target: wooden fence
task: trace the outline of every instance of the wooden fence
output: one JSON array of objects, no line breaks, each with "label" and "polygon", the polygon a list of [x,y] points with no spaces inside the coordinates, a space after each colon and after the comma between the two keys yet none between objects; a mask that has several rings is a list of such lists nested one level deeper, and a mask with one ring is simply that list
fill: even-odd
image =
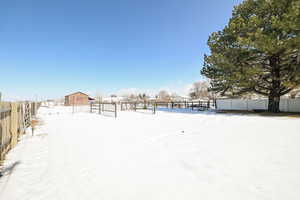
[{"label": "wooden fence", "polygon": [[2,161],[9,150],[13,148],[17,144],[19,136],[25,133],[26,129],[30,126],[32,117],[35,116],[40,105],[40,103],[32,103],[28,102],[16,103],[4,102],[0,102],[0,161]]}]

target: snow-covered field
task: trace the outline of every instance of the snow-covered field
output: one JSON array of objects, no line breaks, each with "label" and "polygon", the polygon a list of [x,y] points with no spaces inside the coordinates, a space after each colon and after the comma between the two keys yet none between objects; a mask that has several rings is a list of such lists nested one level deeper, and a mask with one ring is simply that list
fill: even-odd
[{"label": "snow-covered field", "polygon": [[0,200],[162,200],[272,200],[300,200],[300,119],[295,118],[230,115],[209,113],[169,112],[159,111],[155,116],[144,112],[119,112],[116,118],[81,112],[72,113],[71,108],[56,107],[54,108],[41,108],[39,116],[44,123],[33,136],[29,133],[23,137],[17,147],[9,153],[3,167],[4,172],[0,180]]}]

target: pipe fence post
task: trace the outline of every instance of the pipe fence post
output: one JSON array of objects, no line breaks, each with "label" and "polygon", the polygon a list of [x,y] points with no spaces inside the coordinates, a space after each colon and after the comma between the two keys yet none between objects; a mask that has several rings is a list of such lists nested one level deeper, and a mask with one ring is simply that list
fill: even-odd
[{"label": "pipe fence post", "polygon": [[117,118],[117,103],[115,103],[115,118]]}]

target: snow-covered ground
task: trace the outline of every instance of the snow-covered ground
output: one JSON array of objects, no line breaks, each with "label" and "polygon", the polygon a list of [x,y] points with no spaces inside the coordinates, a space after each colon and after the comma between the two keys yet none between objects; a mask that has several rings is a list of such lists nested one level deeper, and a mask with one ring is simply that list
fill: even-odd
[{"label": "snow-covered ground", "polygon": [[71,108],[56,107],[54,108],[41,108],[39,114],[44,124],[36,131],[34,137],[29,133],[23,137],[18,145],[8,155],[3,167],[3,174],[0,178],[0,200],[7,200],[143,200],[218,200],[222,199],[235,200],[300,200],[300,119],[281,117],[268,117],[206,113],[173,112],[159,111],[155,116],[148,112],[119,112],[116,118],[81,112],[72,113]]}]

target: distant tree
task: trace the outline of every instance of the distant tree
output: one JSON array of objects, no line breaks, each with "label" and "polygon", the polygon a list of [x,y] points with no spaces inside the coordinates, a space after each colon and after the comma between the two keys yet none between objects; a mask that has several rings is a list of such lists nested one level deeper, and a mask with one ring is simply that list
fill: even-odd
[{"label": "distant tree", "polygon": [[193,99],[205,99],[210,98],[209,89],[208,91],[209,87],[209,84],[207,82],[203,81],[201,81],[193,83],[192,88],[190,90],[189,96]]},{"label": "distant tree", "polygon": [[98,101],[102,101],[104,95],[100,92],[96,92],[95,96],[95,100]]},{"label": "distant tree", "polygon": [[131,94],[128,96],[130,100],[136,100],[137,98],[138,97],[134,94]]},{"label": "distant tree", "polygon": [[225,94],[239,95],[252,92],[269,97],[268,111],[273,112],[279,112],[280,97],[287,94],[300,85],[300,0],[246,0],[238,6],[234,8],[233,15],[228,24],[222,31],[215,32],[209,37],[208,44],[211,51],[211,55],[205,57],[205,63],[201,73],[211,80],[211,89],[224,95]]},{"label": "distant tree", "polygon": [[64,105],[65,99],[65,97],[62,97],[54,100],[54,104],[55,106],[60,105]]},{"label": "distant tree", "polygon": [[129,101],[133,101],[137,100],[138,97],[137,96],[134,92],[130,91],[124,91],[126,92],[122,92],[122,94],[120,94],[123,98],[124,100]]},{"label": "distant tree", "polygon": [[162,90],[157,94],[159,95],[157,95],[159,99],[165,101],[169,101],[170,100],[170,96],[169,92],[165,91],[167,90]]},{"label": "distant tree", "polygon": [[171,92],[170,99],[173,101],[175,101],[179,98],[181,97],[176,93],[174,91],[172,94]]},{"label": "distant tree", "polygon": [[144,101],[148,99],[148,97],[145,93],[142,93],[138,94],[137,98],[138,96],[138,100],[140,100]]}]

